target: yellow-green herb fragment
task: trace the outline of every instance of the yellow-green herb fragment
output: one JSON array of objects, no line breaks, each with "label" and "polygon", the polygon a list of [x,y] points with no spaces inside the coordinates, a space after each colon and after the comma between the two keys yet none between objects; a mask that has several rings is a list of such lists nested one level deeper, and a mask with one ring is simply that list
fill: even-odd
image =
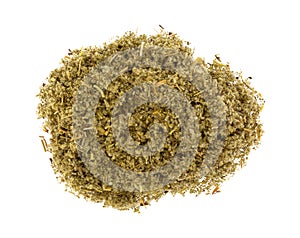
[{"label": "yellow-green herb fragment", "polygon": [[217,193],[222,183],[239,168],[245,166],[250,150],[258,146],[263,130],[259,118],[264,102],[262,96],[250,85],[249,80],[231,71],[229,65],[222,63],[219,56],[211,63],[205,63],[203,59],[199,57],[194,60],[206,68],[212,80],[216,82],[219,92],[226,107],[226,138],[222,152],[217,161],[204,178],[200,176],[199,169],[203,161],[203,156],[207,150],[209,145],[208,137],[211,130],[210,116],[205,101],[195,87],[176,73],[158,69],[134,69],[124,73],[109,85],[107,90],[97,89],[102,96],[95,112],[97,123],[98,138],[106,153],[115,164],[132,171],[151,171],[169,162],[173,157],[180,142],[180,128],[176,116],[168,109],[152,103],[139,107],[131,117],[128,125],[132,138],[142,144],[148,142],[147,132],[149,127],[155,122],[163,123],[169,132],[163,151],[147,158],[132,156],[117,147],[112,133],[110,121],[111,112],[117,100],[123,93],[144,82],[153,82],[158,85],[166,84],[181,92],[191,103],[199,119],[199,127],[201,134],[201,138],[195,158],[188,170],[177,179],[168,184],[161,190],[142,192],[135,192],[119,191],[108,185],[104,184],[92,175],[80,158],[72,131],[73,106],[75,101],[75,96],[85,77],[93,68],[108,57],[125,50],[140,47],[140,54],[143,54],[143,47],[154,45],[174,49],[193,57],[193,50],[189,47],[189,43],[182,40],[175,34],[163,31],[159,34],[150,36],[140,35],[130,32],[126,33],[112,42],[105,44],[101,47],[96,46],[72,50],[61,60],[61,66],[50,73],[46,83],[42,86],[38,95],[40,102],[38,106],[38,116],[44,120],[44,129],[51,135],[48,146],[44,138],[42,141],[44,148],[52,153],[52,167],[60,182],[64,183],[68,191],[87,200],[122,210],[132,209],[137,212],[140,207],[149,205],[152,200],[157,200],[167,193],[178,194],[184,194],[188,192],[196,194],[205,193]]}]

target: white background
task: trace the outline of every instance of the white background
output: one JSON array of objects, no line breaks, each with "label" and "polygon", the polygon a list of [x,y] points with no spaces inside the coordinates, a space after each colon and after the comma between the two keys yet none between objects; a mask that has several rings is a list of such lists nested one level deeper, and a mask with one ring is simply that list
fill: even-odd
[{"label": "white background", "polygon": [[[299,135],[299,69],[300,49],[299,25],[300,21],[298,1],[231,1],[155,1],[1,1],[0,6],[0,74],[1,149],[0,198],[0,237],[148,237],[300,237],[299,224],[300,202],[299,189]],[[122,212],[96,204],[89,203],[64,192],[63,186],[58,184],[50,166],[49,154],[44,153],[38,136],[42,134],[40,124],[36,117],[37,94],[40,86],[53,68],[57,67],[61,58],[71,49],[92,45],[99,45],[115,36],[130,30],[154,35],[160,23],[169,31],[176,32],[183,38],[191,42],[197,54],[210,61],[215,53],[219,53],[224,62],[230,61],[234,70],[243,70],[245,76],[253,76],[253,84],[265,97],[266,105],[262,115],[265,132],[260,148],[252,153],[247,166],[222,186],[222,192],[212,196],[167,196],[138,214],[128,211]]]}]

